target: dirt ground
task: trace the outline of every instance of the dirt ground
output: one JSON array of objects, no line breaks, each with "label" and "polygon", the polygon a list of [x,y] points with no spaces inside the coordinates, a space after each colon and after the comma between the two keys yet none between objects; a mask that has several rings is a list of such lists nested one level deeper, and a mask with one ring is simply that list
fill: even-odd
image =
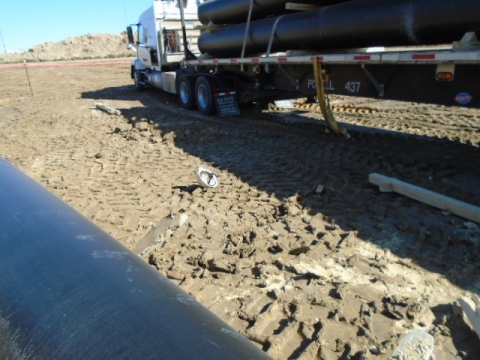
[{"label": "dirt ground", "polygon": [[[463,314],[456,300],[480,294],[479,259],[480,225],[394,193],[384,193],[368,182],[368,174],[376,172],[480,206],[480,111],[476,110],[387,101],[332,97],[336,117],[352,136],[347,140],[328,133],[315,107],[300,104],[294,110],[270,110],[246,109],[237,119],[205,118],[179,108],[176,97],[153,90],[139,93],[134,88],[125,65],[29,68],[33,97],[30,92],[24,68],[0,69],[0,155],[41,183],[144,259],[276,359],[390,359],[407,332],[417,329],[434,336],[433,359],[479,359],[480,341]],[[217,173],[220,185],[207,191],[197,186],[196,173],[200,165]],[[113,115],[91,108],[98,102],[121,111],[121,115]],[[418,360],[428,353],[428,347],[419,346]]]}]

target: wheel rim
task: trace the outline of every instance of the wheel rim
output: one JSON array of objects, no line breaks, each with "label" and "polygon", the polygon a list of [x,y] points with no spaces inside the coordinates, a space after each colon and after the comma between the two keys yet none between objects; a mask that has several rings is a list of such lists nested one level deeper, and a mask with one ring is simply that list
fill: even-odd
[{"label": "wheel rim", "polygon": [[134,74],[134,82],[136,87],[139,87],[138,73],[136,71]]},{"label": "wheel rim", "polygon": [[197,90],[198,96],[198,101],[201,108],[207,108],[209,103],[209,97],[208,90],[202,83],[198,88],[198,92]]},{"label": "wheel rim", "polygon": [[187,104],[188,103],[190,99],[190,95],[189,93],[187,84],[184,82],[183,81],[180,85],[180,93],[181,101],[185,104]]}]

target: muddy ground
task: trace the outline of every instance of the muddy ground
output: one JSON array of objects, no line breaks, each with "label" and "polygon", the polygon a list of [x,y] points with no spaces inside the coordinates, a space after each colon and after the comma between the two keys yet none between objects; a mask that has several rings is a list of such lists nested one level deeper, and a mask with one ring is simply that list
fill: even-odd
[{"label": "muddy ground", "polygon": [[[480,341],[455,301],[461,297],[471,298],[480,293],[479,260],[480,225],[394,193],[383,193],[367,179],[374,171],[480,206],[480,111],[411,103],[332,97],[336,117],[352,136],[347,140],[328,133],[315,106],[301,105],[291,110],[246,109],[237,120],[215,118],[211,121],[180,109],[175,97],[157,91],[135,92],[126,65],[29,68],[33,96],[31,96],[24,68],[0,69],[0,155],[30,175],[132,250],[141,253],[148,262],[276,359],[389,359],[406,333],[417,328],[434,336],[434,359],[479,359]],[[220,186],[205,191],[197,186],[196,171],[202,165],[218,174]],[[122,112],[113,116],[91,107],[99,102]]]}]

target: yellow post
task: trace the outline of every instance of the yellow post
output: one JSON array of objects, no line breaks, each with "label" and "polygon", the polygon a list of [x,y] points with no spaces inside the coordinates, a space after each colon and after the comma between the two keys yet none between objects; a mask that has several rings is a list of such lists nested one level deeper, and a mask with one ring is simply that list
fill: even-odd
[{"label": "yellow post", "polygon": [[333,113],[325,90],[324,83],[323,70],[321,64],[318,59],[318,57],[313,57],[313,63],[317,94],[318,102],[325,120],[330,128],[334,133],[338,135],[342,135],[347,138],[350,137],[347,131],[343,129],[341,129],[336,120]]}]

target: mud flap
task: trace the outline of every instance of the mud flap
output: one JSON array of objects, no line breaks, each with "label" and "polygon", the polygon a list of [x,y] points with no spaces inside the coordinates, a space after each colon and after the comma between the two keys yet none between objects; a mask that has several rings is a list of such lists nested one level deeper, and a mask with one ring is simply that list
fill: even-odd
[{"label": "mud flap", "polygon": [[214,97],[215,105],[220,116],[224,116],[239,115],[240,111],[238,105],[236,95],[236,90],[220,89],[214,91]]}]

